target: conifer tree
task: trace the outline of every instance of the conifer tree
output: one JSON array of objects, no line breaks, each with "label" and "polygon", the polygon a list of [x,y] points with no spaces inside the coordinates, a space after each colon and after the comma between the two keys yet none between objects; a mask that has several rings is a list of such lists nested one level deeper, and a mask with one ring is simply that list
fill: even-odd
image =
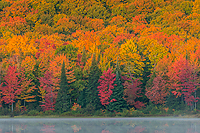
[{"label": "conifer tree", "polygon": [[55,107],[56,110],[60,112],[65,112],[70,110],[70,101],[69,90],[69,86],[68,84],[66,75],[65,70],[65,64],[63,60],[63,62],[61,72],[60,88],[58,91],[56,102]]},{"label": "conifer tree", "polygon": [[117,59],[116,70],[116,79],[114,83],[115,85],[116,83],[116,85],[112,91],[113,91],[113,93],[110,97],[110,99],[114,99],[117,101],[110,102],[108,106],[107,107],[108,110],[114,112],[112,111],[116,111],[118,112],[122,111],[123,108],[127,108],[127,106],[126,102],[123,97],[124,97],[123,92],[124,94],[124,88],[120,79],[120,72],[118,64],[118,60]]},{"label": "conifer tree", "polygon": [[82,108],[86,107],[86,92],[85,94],[86,90],[84,87],[83,91],[81,91],[77,102],[81,107]]},{"label": "conifer tree", "polygon": [[100,99],[98,95],[99,93],[97,87],[99,86],[99,82],[98,81],[100,77],[101,73],[101,72],[97,65],[95,54],[93,54],[92,65],[91,63],[90,71],[88,79],[88,84],[86,90],[86,105],[90,104],[90,105],[94,106],[95,110],[97,110],[103,107],[100,102]]}]

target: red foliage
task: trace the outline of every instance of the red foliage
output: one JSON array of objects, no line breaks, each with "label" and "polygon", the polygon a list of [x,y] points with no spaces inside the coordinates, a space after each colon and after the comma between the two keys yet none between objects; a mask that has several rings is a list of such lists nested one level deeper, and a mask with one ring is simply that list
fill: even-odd
[{"label": "red foliage", "polygon": [[18,77],[19,73],[16,72],[16,67],[14,66],[9,66],[8,69],[7,73],[4,78],[5,82],[4,81],[1,85],[2,95],[2,101],[3,101],[7,104],[11,104],[15,102],[14,100],[18,97],[16,96],[19,95],[21,93],[22,89],[20,89],[20,85],[19,85],[21,81],[20,81]]},{"label": "red foliage", "polygon": [[107,105],[111,102],[116,101],[116,99],[111,99],[111,100],[109,99],[113,92],[112,89],[114,89],[114,86],[116,86],[116,84],[114,84],[114,81],[116,80],[115,76],[116,78],[116,74],[112,73],[113,71],[110,69],[108,69],[107,72],[105,70],[104,72],[102,76],[101,76],[99,80],[100,84],[100,86],[96,87],[100,90],[98,90],[99,92],[98,96],[99,95],[101,100],[100,100],[102,105]]},{"label": "red foliage", "polygon": [[134,35],[136,34],[122,34],[117,36],[116,36],[113,41],[115,43],[123,42],[124,41],[128,39],[130,39],[136,36]]},{"label": "red foliage", "polygon": [[45,102],[41,102],[45,104],[39,106],[43,107],[43,111],[52,110],[56,110],[54,109],[56,101],[55,97],[55,93],[51,92],[49,94],[48,92],[45,96]]},{"label": "red foliage", "polygon": [[165,103],[165,97],[166,97],[168,93],[167,89],[167,85],[166,80],[165,80],[160,76],[156,76],[153,81],[153,84],[149,87],[146,88],[146,94],[145,94],[150,100],[151,101],[155,103],[156,104],[161,104]]},{"label": "red foliage", "polygon": [[145,106],[142,102],[138,101],[136,101],[136,97],[137,98],[141,97],[141,92],[142,88],[138,87],[143,83],[138,80],[140,79],[135,79],[137,80],[132,80],[132,83],[128,82],[129,81],[125,81],[124,86],[126,89],[124,91],[124,98],[127,102],[128,103],[131,105],[134,105],[135,107],[140,109],[141,107],[145,107]]},{"label": "red foliage", "polygon": [[54,85],[52,78],[53,80],[53,76],[51,72],[47,71],[46,71],[44,75],[44,77],[41,77],[39,78],[40,86],[44,91],[45,89],[46,94],[45,97],[45,101],[41,103],[45,103],[44,104],[39,106],[43,107],[43,111],[52,110],[54,110],[54,105],[56,101],[56,95],[53,91],[53,87],[55,84]]},{"label": "red foliage", "polygon": [[193,93],[198,89],[195,87],[199,86],[199,84],[197,80],[197,73],[195,72],[195,68],[190,65],[187,59],[180,57],[180,59],[176,61],[169,67],[168,72],[167,74],[170,80],[169,82],[172,89],[172,93],[175,95],[179,96],[183,95],[184,97],[184,99],[189,106],[193,105],[192,104],[192,102],[197,102],[199,98],[197,96],[196,99],[193,95]]}]

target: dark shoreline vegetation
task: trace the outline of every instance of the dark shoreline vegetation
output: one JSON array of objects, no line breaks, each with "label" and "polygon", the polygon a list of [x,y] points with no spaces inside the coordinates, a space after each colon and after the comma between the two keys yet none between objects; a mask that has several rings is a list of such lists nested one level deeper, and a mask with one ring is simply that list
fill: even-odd
[{"label": "dark shoreline vegetation", "polygon": [[19,116],[26,117],[31,116],[47,117],[52,115],[58,117],[129,117],[174,116],[182,117],[186,116],[199,117],[200,105],[200,27],[200,0],[85,0],[5,0],[0,0],[0,116],[10,117],[15,117]]},{"label": "dark shoreline vegetation", "polygon": [[137,110],[133,110],[123,109],[123,111],[119,112],[110,112],[105,110],[97,111],[93,111],[89,113],[84,110],[85,109],[79,109],[75,111],[69,111],[62,113],[55,113],[57,112],[50,110],[44,111],[30,110],[32,111],[16,112],[12,113],[11,111],[7,111],[3,113],[1,110],[0,117],[1,118],[13,118],[11,117],[18,118],[77,118],[113,118],[123,118],[130,117],[128,118],[141,117],[161,117],[188,118],[200,118],[200,114],[199,111],[193,111],[189,110],[185,111],[181,110],[168,112],[164,109],[157,107],[155,107],[150,110],[152,111],[145,109]]}]

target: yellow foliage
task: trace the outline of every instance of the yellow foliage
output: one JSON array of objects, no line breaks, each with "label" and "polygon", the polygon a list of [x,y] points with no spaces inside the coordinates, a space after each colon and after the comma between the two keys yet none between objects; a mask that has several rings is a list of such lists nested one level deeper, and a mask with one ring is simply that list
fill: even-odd
[{"label": "yellow foliage", "polygon": [[36,64],[36,62],[33,56],[26,56],[24,60],[22,60],[21,67],[25,68],[27,71],[33,71],[34,67]]},{"label": "yellow foliage", "polygon": [[141,37],[138,41],[138,43],[137,41],[140,51],[141,52],[142,52],[145,57],[148,57],[153,68],[157,63],[158,61],[164,57],[164,54],[165,56],[168,52],[168,49],[167,48],[163,46],[163,44],[158,43],[158,41],[154,39],[151,39],[147,37]]},{"label": "yellow foliage", "polygon": [[74,104],[71,109],[74,111],[76,111],[76,110],[81,108],[81,106],[79,104],[75,103]]},{"label": "yellow foliage", "polygon": [[119,48],[114,46],[110,46],[109,48],[105,49],[104,53],[100,56],[99,67],[101,70],[103,72],[107,70],[109,69],[107,68],[111,68],[110,64],[112,63],[116,63],[117,58],[119,54]]},{"label": "yellow foliage", "polygon": [[126,70],[127,68],[128,73],[129,71],[134,74],[142,75],[142,73],[144,65],[143,61],[144,61],[143,57],[139,54],[138,48],[136,44],[132,41],[134,40],[128,40],[126,43],[121,45],[120,51],[119,55],[120,53],[119,61],[121,65],[125,65]]},{"label": "yellow foliage", "polygon": [[4,46],[6,52],[12,55],[26,56],[27,55],[36,55],[34,54],[38,51],[37,50],[34,46],[33,42],[29,40],[26,36],[22,36],[20,35],[18,36],[17,35],[13,36],[14,37],[8,39],[7,41],[7,45]]}]

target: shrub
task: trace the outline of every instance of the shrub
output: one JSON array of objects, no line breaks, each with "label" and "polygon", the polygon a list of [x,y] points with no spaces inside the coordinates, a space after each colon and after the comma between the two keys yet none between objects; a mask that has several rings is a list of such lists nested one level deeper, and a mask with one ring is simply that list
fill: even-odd
[{"label": "shrub", "polygon": [[39,113],[40,112],[36,110],[32,110],[28,112],[27,115],[30,116],[37,116]]},{"label": "shrub", "polygon": [[70,111],[66,111],[68,112],[65,112],[59,115],[62,116],[72,116],[72,112]]},{"label": "shrub", "polygon": [[163,107],[165,106],[159,105],[161,106],[155,105],[152,103],[150,103],[146,108],[142,109],[142,112],[145,114],[149,114],[153,115],[158,114],[166,114],[167,113],[165,108]]},{"label": "shrub", "polygon": [[144,113],[143,112],[139,110],[134,110],[136,111],[131,112],[131,116],[136,117],[140,117],[144,115]]},{"label": "shrub", "polygon": [[98,111],[95,111],[94,115],[97,116],[103,116],[104,115],[102,111],[100,110],[96,110]]},{"label": "shrub", "polygon": [[7,108],[1,108],[0,113],[0,115],[9,115],[10,114],[10,110]]},{"label": "shrub", "polygon": [[74,104],[71,109],[71,110],[75,111],[81,109],[81,106],[79,104],[75,103]]},{"label": "shrub", "polygon": [[105,110],[104,116],[108,117],[112,117],[116,116],[115,112],[111,112],[107,110]]},{"label": "shrub", "polygon": [[130,116],[129,110],[125,109],[123,109],[122,113],[121,111],[121,116],[126,117]]},{"label": "shrub", "polygon": [[53,115],[55,113],[51,110],[48,110],[44,112],[44,115]]},{"label": "shrub", "polygon": [[95,110],[95,107],[93,105],[89,104],[86,106],[87,107],[82,110],[84,112],[81,112],[87,115],[91,115],[90,116],[94,114]]}]

